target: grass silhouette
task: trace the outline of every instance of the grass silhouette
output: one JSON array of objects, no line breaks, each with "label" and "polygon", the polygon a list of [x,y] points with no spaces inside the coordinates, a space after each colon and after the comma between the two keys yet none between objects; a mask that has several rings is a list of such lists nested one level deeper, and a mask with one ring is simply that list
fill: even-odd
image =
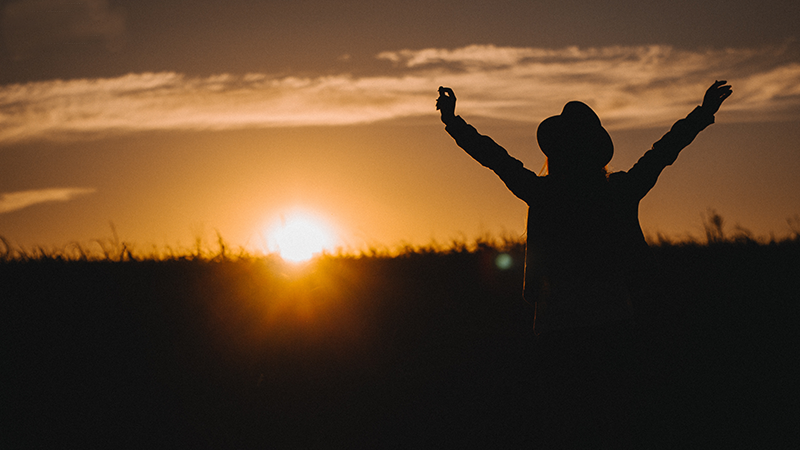
[{"label": "grass silhouette", "polygon": [[[369,447],[377,448],[530,446],[539,443],[536,403],[550,393],[537,382],[537,356],[532,329],[532,308],[521,299],[524,244],[510,238],[404,248],[398,251],[375,249],[356,255],[325,255],[306,265],[288,265],[275,256],[260,257],[232,250],[219,237],[218,248],[142,255],[115,238],[96,245],[95,252],[73,244],[63,249],[17,249],[4,239],[0,256],[0,289],[5,375],[3,404],[9,418],[1,439],[5,448],[51,446],[107,447],[111,445],[202,448]],[[791,406],[792,358],[800,288],[800,239],[797,232],[783,240],[759,241],[745,234],[724,235],[721,221],[710,218],[713,237],[706,241],[662,242],[653,246],[655,267],[648,295],[635,306],[649,348],[646,422],[648,447],[734,448],[749,442],[783,441],[795,426],[781,408]],[[513,263],[497,265],[500,255]],[[556,432],[572,433],[571,424]]]}]

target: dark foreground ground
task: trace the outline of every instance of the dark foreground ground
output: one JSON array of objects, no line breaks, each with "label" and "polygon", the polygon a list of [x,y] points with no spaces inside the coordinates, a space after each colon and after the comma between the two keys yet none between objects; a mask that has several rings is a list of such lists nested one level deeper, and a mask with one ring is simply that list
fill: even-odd
[{"label": "dark foreground ground", "polygon": [[[0,261],[0,315],[2,322],[2,448],[535,448],[544,446],[543,435],[571,436],[581,431],[578,419],[544,431],[535,406],[552,394],[542,379],[530,308],[521,299],[521,248],[511,249],[516,265],[503,271],[494,264],[498,251],[484,246],[480,251],[445,254],[411,254],[397,258],[325,259],[300,271],[269,260],[239,261]],[[796,240],[773,245],[733,244],[655,247],[657,269],[650,298],[639,303],[639,336],[650,352],[644,370],[646,401],[634,415],[646,425],[636,448],[791,448],[797,437],[797,329],[800,301],[800,247]]]}]

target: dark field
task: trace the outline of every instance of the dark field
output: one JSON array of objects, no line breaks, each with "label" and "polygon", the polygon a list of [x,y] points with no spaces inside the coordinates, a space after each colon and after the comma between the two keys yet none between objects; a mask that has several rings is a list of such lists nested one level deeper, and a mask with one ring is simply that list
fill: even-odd
[{"label": "dark field", "polygon": [[[580,422],[565,423],[557,430],[541,430],[536,404],[552,393],[540,382],[536,340],[532,332],[532,308],[522,300],[522,246],[508,249],[516,264],[504,271],[495,266],[498,249],[485,244],[472,251],[412,252],[399,257],[327,257],[300,270],[271,259],[217,260],[182,258],[160,261],[69,261],[52,258],[0,261],[0,296],[3,348],[1,448],[537,448],[546,434],[569,435],[580,431]],[[751,242],[654,246],[655,268],[649,296],[637,304],[640,338],[649,351],[643,374],[647,403],[636,415],[642,425],[638,448],[792,448],[798,427],[795,362],[799,356],[795,329],[800,318],[800,239],[768,244]]]}]

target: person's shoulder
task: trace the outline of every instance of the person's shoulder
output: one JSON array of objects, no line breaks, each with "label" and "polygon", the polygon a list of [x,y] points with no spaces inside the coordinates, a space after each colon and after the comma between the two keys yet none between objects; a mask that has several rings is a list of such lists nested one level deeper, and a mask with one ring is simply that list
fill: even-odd
[{"label": "person's shoulder", "polygon": [[631,178],[629,174],[625,171],[619,171],[608,174],[607,178],[607,182],[608,186],[612,189],[625,189],[625,187],[629,185]]},{"label": "person's shoulder", "polygon": [[607,179],[609,183],[613,183],[623,181],[628,175],[629,174],[625,171],[616,171],[618,172],[613,172],[609,174],[608,173]]},{"label": "person's shoulder", "polygon": [[557,183],[557,179],[548,174],[542,175],[538,175],[532,172],[535,175],[530,179],[540,187],[551,186],[555,185]]}]

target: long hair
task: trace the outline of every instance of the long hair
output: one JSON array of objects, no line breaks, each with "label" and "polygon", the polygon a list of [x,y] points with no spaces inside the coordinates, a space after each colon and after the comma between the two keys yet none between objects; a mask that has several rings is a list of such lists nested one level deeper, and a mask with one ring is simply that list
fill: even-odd
[{"label": "long hair", "polygon": [[[546,158],[542,168],[538,174],[538,176],[545,176],[549,174],[549,158]],[[607,178],[610,173],[609,169],[608,168],[608,164],[600,169],[605,177]]]}]

